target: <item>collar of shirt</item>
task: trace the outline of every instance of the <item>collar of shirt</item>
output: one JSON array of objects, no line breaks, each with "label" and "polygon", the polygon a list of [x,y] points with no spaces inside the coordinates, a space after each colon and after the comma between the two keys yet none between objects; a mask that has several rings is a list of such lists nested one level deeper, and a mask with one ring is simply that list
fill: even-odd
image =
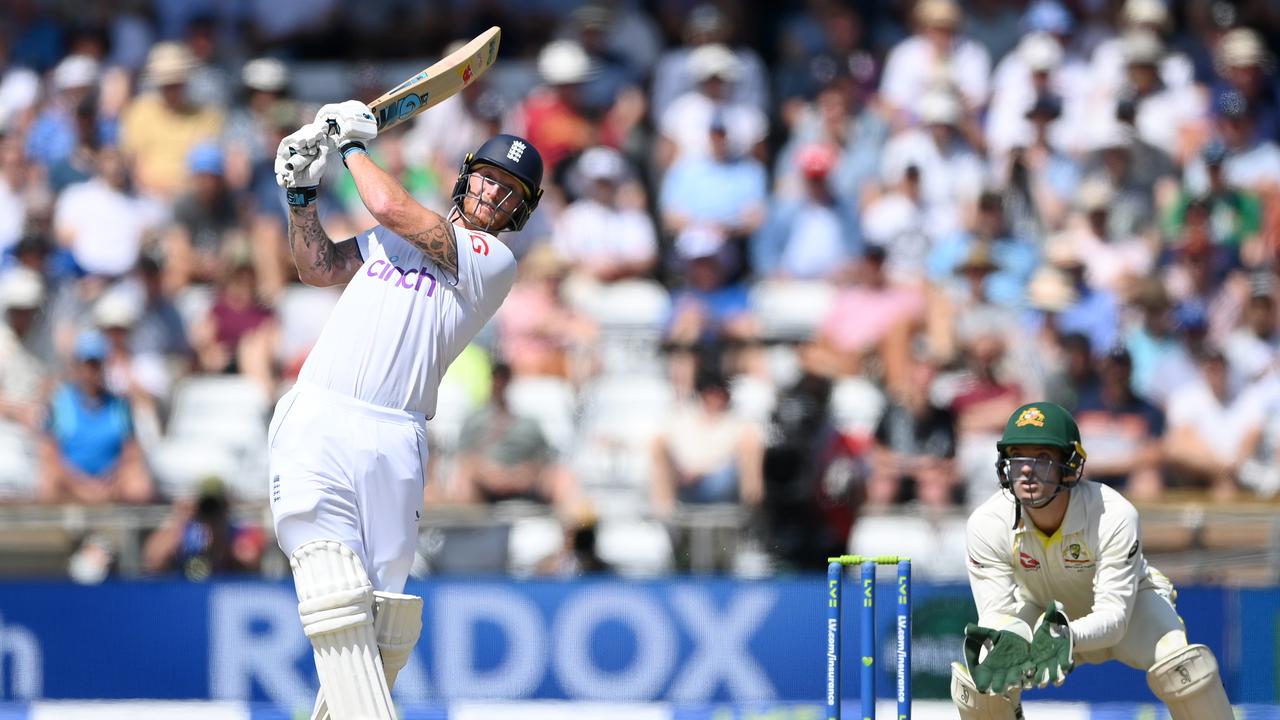
[{"label": "collar of shirt", "polygon": [[1046,534],[1029,521],[1027,513],[1022,512],[1020,523],[1014,530],[1014,535],[1034,534],[1046,546],[1053,544],[1066,535],[1081,532],[1085,529],[1088,520],[1087,505],[1083,481],[1079,481],[1069,492],[1067,512],[1059,528],[1053,534]]}]

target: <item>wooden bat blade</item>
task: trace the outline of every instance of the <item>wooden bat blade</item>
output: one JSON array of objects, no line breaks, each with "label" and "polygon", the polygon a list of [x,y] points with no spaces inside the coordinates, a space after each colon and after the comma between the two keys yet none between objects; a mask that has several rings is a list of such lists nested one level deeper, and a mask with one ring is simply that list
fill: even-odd
[{"label": "wooden bat blade", "polygon": [[381,131],[390,128],[447,99],[471,84],[481,75],[490,69],[496,60],[501,36],[501,29],[494,25],[461,48],[403,82],[370,103]]}]

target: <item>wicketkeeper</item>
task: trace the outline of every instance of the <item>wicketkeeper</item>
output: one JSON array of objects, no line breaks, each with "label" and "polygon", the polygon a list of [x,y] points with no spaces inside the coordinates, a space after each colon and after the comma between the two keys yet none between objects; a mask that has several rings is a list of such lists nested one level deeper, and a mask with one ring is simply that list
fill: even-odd
[{"label": "wicketkeeper", "polygon": [[1024,688],[1060,685],[1076,664],[1115,660],[1147,672],[1148,685],[1168,708],[1173,720],[1228,720],[1233,717],[1213,653],[1203,644],[1188,644],[1184,624],[1175,609],[1176,592],[1167,577],[1147,564],[1141,548],[1139,517],[1134,507],[1115,490],[1084,478],[1086,456],[1075,420],[1063,407],[1047,402],[1034,402],[1018,408],[1009,419],[998,445],[997,474],[1000,490],[970,515],[967,528],[967,566],[980,623],[965,628],[965,665],[953,662],[951,690],[962,720],[1008,720],[1022,717],[1020,694]]}]

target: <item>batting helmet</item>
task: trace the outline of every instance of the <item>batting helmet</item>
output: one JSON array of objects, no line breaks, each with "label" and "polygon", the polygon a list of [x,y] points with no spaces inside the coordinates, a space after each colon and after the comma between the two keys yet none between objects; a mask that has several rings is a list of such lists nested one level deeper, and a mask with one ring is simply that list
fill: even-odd
[{"label": "batting helmet", "polygon": [[496,230],[520,230],[526,223],[539,202],[543,192],[540,186],[543,173],[543,161],[537,149],[525,139],[507,134],[500,134],[486,141],[473,153],[468,154],[461,165],[458,178],[453,189],[453,202],[461,211],[462,199],[466,196],[470,174],[477,165],[489,165],[504,170],[518,179],[524,192],[524,199],[512,214],[507,226]]}]

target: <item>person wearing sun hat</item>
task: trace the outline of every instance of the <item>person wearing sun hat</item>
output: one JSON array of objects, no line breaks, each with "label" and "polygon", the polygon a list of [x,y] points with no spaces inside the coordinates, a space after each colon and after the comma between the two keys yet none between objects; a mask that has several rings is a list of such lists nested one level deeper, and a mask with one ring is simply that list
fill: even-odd
[{"label": "person wearing sun hat", "polygon": [[120,133],[120,149],[133,161],[136,182],[141,193],[169,199],[178,193],[188,175],[187,154],[201,142],[217,138],[221,131],[224,119],[220,110],[196,106],[188,98],[186,90],[188,81],[198,64],[188,48],[180,42],[160,42],[151,48],[141,78],[142,86],[149,89],[130,101],[121,114]]}]

